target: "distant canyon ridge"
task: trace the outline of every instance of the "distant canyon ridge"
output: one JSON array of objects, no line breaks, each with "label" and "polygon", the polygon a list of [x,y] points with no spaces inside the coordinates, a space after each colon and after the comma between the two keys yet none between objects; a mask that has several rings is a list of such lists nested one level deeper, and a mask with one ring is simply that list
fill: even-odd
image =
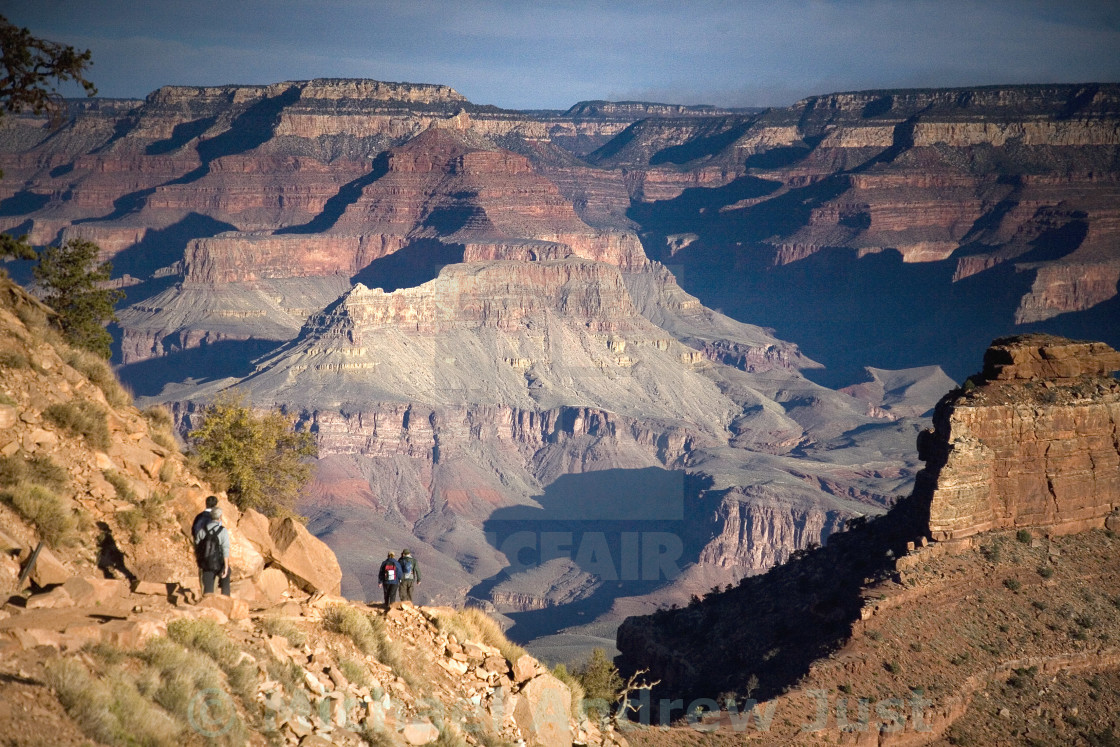
[{"label": "distant canyon ridge", "polygon": [[0,122],[0,228],[43,245],[82,236],[99,244],[127,295],[116,331],[118,372],[144,402],[167,402],[186,428],[202,403],[229,385],[246,390],[257,406],[283,406],[317,434],[321,455],[317,481],[301,507],[343,564],[345,594],[376,596],[375,568],[386,550],[408,547],[423,560],[428,601],[482,604],[513,619],[512,634],[553,659],[612,639],[618,621],[763,570],[909,491],[918,464],[914,441],[935,401],[964,378],[990,339],[1011,333],[1041,331],[1120,344],[1120,84],[1089,84],[859,92],[813,97],[788,108],[750,111],[640,103],[584,102],[564,112],[520,112],[473,104],[447,86],[324,79],[259,86],[164,87],[144,99],[74,101],[70,121],[54,131],[40,118],[13,115]]}]

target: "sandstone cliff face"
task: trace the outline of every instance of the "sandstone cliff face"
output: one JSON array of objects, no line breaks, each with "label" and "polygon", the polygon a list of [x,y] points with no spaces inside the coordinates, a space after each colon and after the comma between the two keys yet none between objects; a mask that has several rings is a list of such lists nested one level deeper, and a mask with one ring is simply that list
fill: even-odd
[{"label": "sandstone cliff face", "polygon": [[997,340],[985,356],[985,368],[979,386],[953,393],[940,402],[934,414],[934,430],[922,434],[918,448],[928,467],[919,475],[915,494],[929,503],[929,531],[934,539],[960,538],[991,529],[1038,527],[1054,533],[1068,533],[1103,524],[1120,496],[1120,384],[1108,374],[1120,368],[1120,354],[1100,343],[1077,343],[1038,335]]}]

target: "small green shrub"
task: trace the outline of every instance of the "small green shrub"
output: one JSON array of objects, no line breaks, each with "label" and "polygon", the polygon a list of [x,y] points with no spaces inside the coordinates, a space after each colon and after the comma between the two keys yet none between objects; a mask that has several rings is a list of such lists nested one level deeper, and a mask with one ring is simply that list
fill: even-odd
[{"label": "small green shrub", "polygon": [[881,632],[877,630],[868,630],[865,635],[870,639],[874,641],[880,641],[883,637]]},{"label": "small green shrub", "polygon": [[1017,668],[1013,670],[1013,674],[1008,680],[1008,685],[1017,689],[1024,689],[1030,685],[1038,671],[1037,666],[1032,666],[1027,668]]},{"label": "small green shrub", "polygon": [[213,620],[202,618],[181,618],[168,623],[168,638],[186,647],[200,651],[208,656],[224,669],[234,667],[240,658],[240,650],[228,638],[224,630]]},{"label": "small green shrub", "polygon": [[585,695],[581,684],[577,678],[571,674],[563,663],[559,663],[553,668],[552,673],[556,678],[568,686],[571,694],[571,712],[574,714],[580,713],[582,708]]},{"label": "small green shrub", "polygon": [[980,550],[986,559],[994,563],[999,563],[1001,556],[1001,547],[999,541],[994,541],[989,545],[983,546]]},{"label": "small green shrub", "polygon": [[51,547],[58,547],[68,544],[72,541],[75,522],[72,514],[54,492],[43,486],[22,482],[0,494],[0,498],[11,505],[23,519],[35,526],[44,542]]},{"label": "small green shrub", "polygon": [[884,667],[889,673],[894,674],[899,674],[902,670],[901,665],[896,661],[885,662]]},{"label": "small green shrub", "polygon": [[1029,544],[1033,541],[1033,536],[1029,530],[1024,529],[1020,529],[1016,534],[1016,539],[1021,543],[1025,544]]},{"label": "small green shrub", "polygon": [[173,428],[174,420],[170,411],[164,405],[154,405],[143,410],[142,414],[148,422],[152,428],[169,431]]},{"label": "small green shrub", "polygon": [[1038,569],[1038,573],[1042,578],[1047,579],[1051,578],[1054,574],[1054,570],[1052,566],[1045,565],[1047,566],[1040,566]]},{"label": "small green shrub", "polygon": [[106,412],[97,404],[87,401],[77,402],[71,401],[52,405],[43,411],[43,415],[51,422],[77,436],[84,437],[91,447],[105,452],[111,444]]},{"label": "small green shrub", "polygon": [[1014,592],[1019,591],[1022,585],[1021,582],[1015,579],[1006,579],[1003,581],[1003,585],[1010,590]]}]

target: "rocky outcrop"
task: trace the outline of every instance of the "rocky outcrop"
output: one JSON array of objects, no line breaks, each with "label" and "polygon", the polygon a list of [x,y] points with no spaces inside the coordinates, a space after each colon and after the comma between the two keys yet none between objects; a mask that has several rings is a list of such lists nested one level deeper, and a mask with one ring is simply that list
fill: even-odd
[{"label": "rocky outcrop", "polygon": [[1120,430],[1120,386],[1110,373],[1120,369],[1120,354],[1102,343],[1080,343],[1044,336],[1022,336],[996,340],[985,355],[983,373],[942,400],[935,409],[933,430],[924,432],[919,440],[919,455],[928,465],[918,476],[915,495],[929,504],[929,532],[934,539],[956,539],[996,528],[1040,528],[1052,533],[1069,533],[1104,524],[1120,496],[1120,451],[1116,435]]}]

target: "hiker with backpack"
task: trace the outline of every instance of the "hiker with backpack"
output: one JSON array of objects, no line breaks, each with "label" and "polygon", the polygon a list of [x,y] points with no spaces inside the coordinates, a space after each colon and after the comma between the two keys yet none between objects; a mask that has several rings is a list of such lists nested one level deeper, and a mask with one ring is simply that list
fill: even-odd
[{"label": "hiker with backpack", "polygon": [[386,611],[390,609],[391,604],[396,601],[399,586],[402,574],[401,568],[396,560],[393,552],[389,552],[386,559],[380,566],[378,580],[384,591],[384,604]]},{"label": "hiker with backpack", "polygon": [[411,603],[414,584],[418,584],[421,581],[418,563],[408,549],[404,549],[401,554],[399,565],[401,569],[401,579],[399,589],[400,598],[402,602],[407,601]]},{"label": "hiker with backpack", "polygon": [[[192,541],[195,545],[196,559],[199,553],[197,542],[195,538],[202,532],[212,519],[211,511],[218,506],[218,499],[216,495],[209,495],[205,501],[205,508],[197,514],[192,523],[191,534]],[[199,567],[199,589],[203,588],[203,579],[201,565]]]},{"label": "hiker with backpack", "polygon": [[219,507],[210,508],[210,521],[195,536],[196,558],[202,577],[203,595],[214,593],[215,579],[219,582],[222,595],[230,596],[230,568],[229,564],[230,546],[229,532],[222,523],[222,512]]}]

